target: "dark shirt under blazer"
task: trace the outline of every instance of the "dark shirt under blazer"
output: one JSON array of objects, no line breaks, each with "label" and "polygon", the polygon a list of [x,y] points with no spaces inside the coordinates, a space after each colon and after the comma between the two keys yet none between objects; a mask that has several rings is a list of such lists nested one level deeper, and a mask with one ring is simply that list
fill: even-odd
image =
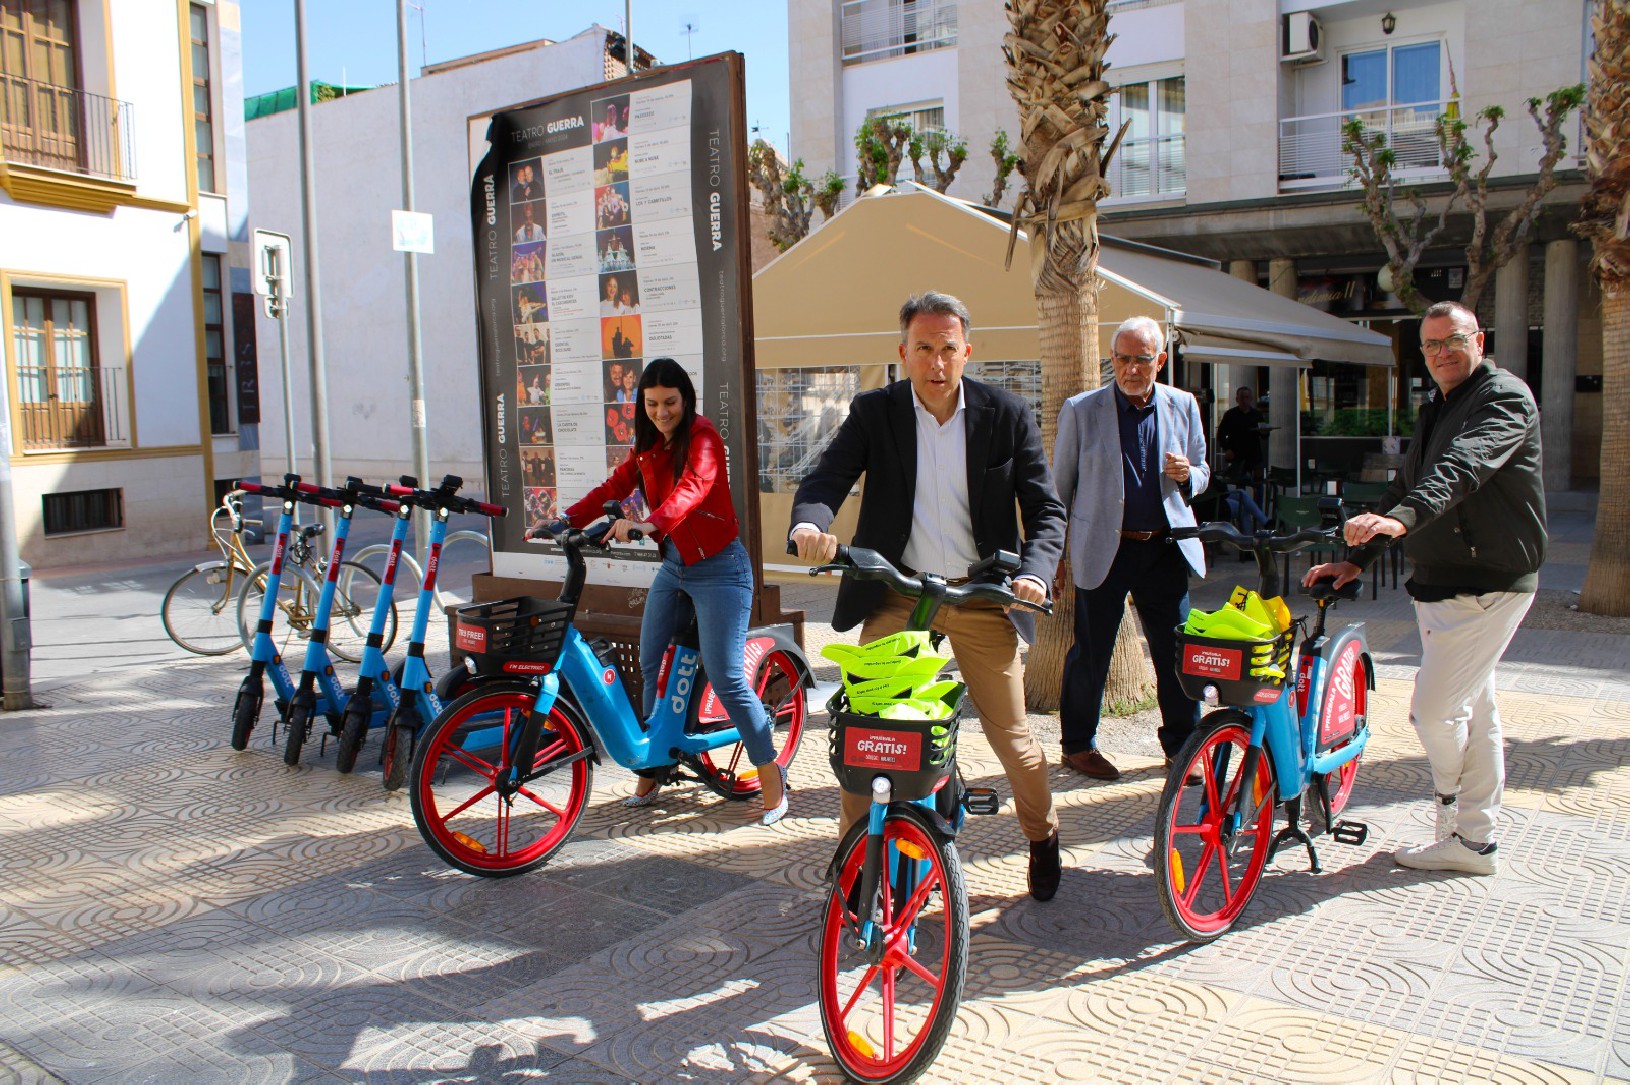
[{"label": "dark shirt under blazer", "polygon": [[1163,508],[1160,478],[1164,459],[1158,448],[1158,431],[1154,399],[1141,408],[1133,404],[1117,386],[1112,386],[1116,404],[1121,448],[1125,500],[1121,527],[1126,530],[1145,531],[1164,529],[1170,526]]},{"label": "dark shirt under blazer", "polygon": [[[964,377],[965,415],[969,508],[976,548],[982,559],[1003,548],[1020,554],[1020,575],[1031,575],[1051,585],[1062,550],[1065,531],[1064,509],[1056,493],[1041,436],[1028,404],[1011,393]],[[916,482],[916,424],[911,383],[903,380],[855,397],[848,415],[809,476],[802,481],[794,498],[791,524],[809,523],[826,532],[855,482],[866,476],[853,545],[873,549],[898,565],[910,534]],[[839,588],[832,624],[840,632],[858,625],[879,605],[887,586],[845,578]],[[1027,642],[1033,638],[1034,622],[1030,612],[1016,608],[1008,613]]]}]

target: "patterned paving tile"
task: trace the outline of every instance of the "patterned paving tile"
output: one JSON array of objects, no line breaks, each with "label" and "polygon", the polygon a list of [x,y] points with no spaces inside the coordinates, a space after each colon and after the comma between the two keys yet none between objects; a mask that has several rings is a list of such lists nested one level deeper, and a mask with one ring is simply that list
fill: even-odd
[{"label": "patterned paving tile", "polygon": [[[827,772],[824,725],[816,716],[794,767],[793,817],[770,831],[756,826],[756,803],[729,804],[698,787],[674,787],[651,809],[621,807],[633,778],[606,767],[575,839],[544,867],[518,879],[484,880],[448,870],[417,838],[404,795],[382,792],[376,767],[342,778],[314,746],[298,771],[283,766],[267,717],[245,754],[225,749],[232,669],[191,662],[92,679],[69,690],[54,713],[15,713],[0,732],[0,1036],[0,1080],[440,1081],[542,1076],[565,1081],[836,1081],[813,993],[825,867],[836,842],[838,793]],[[965,1000],[944,1053],[923,1081],[1581,1081],[1630,1076],[1630,693],[1615,676],[1623,640],[1566,640],[1572,670],[1555,665],[1541,639],[1521,642],[1501,685],[1511,764],[1503,874],[1491,880],[1420,874],[1392,866],[1391,850],[1428,833],[1430,777],[1407,717],[1413,627],[1390,619],[1371,630],[1397,654],[1372,708],[1376,732],[1350,813],[1372,827],[1364,847],[1320,846],[1326,873],[1308,875],[1303,852],[1281,854],[1237,929],[1205,948],[1177,943],[1156,902],[1148,852],[1162,776],[1146,745],[1116,755],[1127,775],[1110,785],[1051,770],[1067,855],[1063,891],[1046,906],[1027,899],[1024,846],[1011,813],[969,820],[960,838],[974,927]],[[976,727],[966,731],[962,756],[969,779],[1008,791]]]}]

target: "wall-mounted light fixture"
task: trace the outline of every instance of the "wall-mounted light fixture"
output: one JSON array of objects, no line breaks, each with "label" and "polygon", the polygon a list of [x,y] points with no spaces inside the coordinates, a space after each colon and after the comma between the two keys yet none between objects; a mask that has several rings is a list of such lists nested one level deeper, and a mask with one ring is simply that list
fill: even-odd
[{"label": "wall-mounted light fixture", "polygon": [[1381,21],[1382,30],[1384,35],[1391,35],[1394,31],[1396,27],[1397,21],[1395,16],[1392,12],[1388,11],[1383,17]]}]

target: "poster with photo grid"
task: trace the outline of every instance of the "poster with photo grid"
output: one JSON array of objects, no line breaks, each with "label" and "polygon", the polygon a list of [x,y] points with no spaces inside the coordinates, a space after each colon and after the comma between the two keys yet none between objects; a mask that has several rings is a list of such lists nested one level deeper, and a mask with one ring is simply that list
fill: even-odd
[{"label": "poster with photo grid", "polygon": [[[733,52],[546,99],[493,114],[472,185],[487,493],[511,512],[494,525],[494,574],[559,580],[566,568],[554,544],[525,538],[528,529],[553,520],[602,481],[632,452],[639,375],[649,359],[672,357],[687,370],[697,390],[698,410],[718,426],[727,448],[733,497],[747,543],[756,535],[751,359],[741,57]],[[621,545],[597,561],[592,582],[636,587],[648,584],[661,557],[655,544]],[[643,519],[649,512],[637,494],[623,506],[630,519]]]}]

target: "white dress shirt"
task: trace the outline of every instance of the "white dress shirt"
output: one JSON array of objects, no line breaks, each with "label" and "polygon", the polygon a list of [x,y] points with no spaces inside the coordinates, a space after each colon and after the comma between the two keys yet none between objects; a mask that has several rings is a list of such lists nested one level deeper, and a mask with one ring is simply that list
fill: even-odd
[{"label": "white dress shirt", "polygon": [[969,566],[978,562],[979,556],[972,529],[969,501],[966,442],[965,387],[959,382],[956,406],[950,418],[942,425],[913,393],[917,460],[911,531],[902,554],[903,563],[917,571],[935,573],[949,579],[965,578]]}]

